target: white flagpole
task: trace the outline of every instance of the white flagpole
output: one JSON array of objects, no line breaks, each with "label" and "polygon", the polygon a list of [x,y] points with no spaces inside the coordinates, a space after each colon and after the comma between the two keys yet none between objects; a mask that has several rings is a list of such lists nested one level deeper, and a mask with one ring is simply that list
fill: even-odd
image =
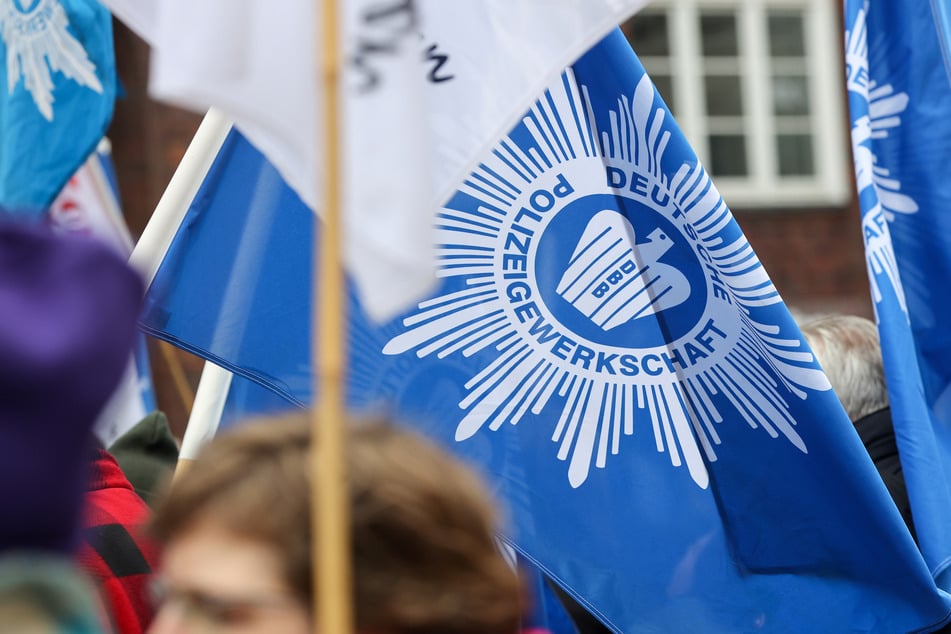
[{"label": "white flagpole", "polygon": [[174,477],[178,478],[185,473],[200,451],[215,435],[221,419],[233,377],[231,372],[206,360],[196,393],[194,402],[184,436]]},{"label": "white flagpole", "polygon": [[213,108],[208,111],[159,202],[129,259],[130,264],[142,275],[148,289],[190,205],[232,126],[232,122],[219,111]]},{"label": "white flagpole", "polygon": [[117,195],[110,183],[99,156],[100,152],[111,157],[111,143],[108,138],[103,137],[94,153],[90,155],[87,164],[97,195],[102,203],[103,209],[116,237],[121,241],[126,253],[131,253],[134,247],[133,239],[123,216]]},{"label": "white flagpole", "polygon": [[[208,111],[159,202],[129,259],[130,265],[142,275],[147,289],[151,284],[192,201],[232,127],[232,122],[219,111],[213,108]],[[220,421],[232,376],[230,372],[206,361],[187,425],[176,473],[176,478],[202,446],[215,434]]]}]

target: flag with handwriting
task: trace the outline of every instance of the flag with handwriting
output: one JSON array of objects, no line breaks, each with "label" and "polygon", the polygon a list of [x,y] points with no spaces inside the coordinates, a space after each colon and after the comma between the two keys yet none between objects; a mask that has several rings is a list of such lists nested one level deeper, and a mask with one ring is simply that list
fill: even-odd
[{"label": "flag with handwriting", "polygon": [[95,149],[111,121],[117,86],[110,12],[97,0],[3,0],[0,4],[0,206],[14,213],[38,215],[48,207],[72,175]]},{"label": "flag with handwriting", "polygon": [[849,0],[846,4],[846,62],[854,160],[869,278],[879,329],[894,428],[918,542],[928,566],[942,588],[951,590],[951,533],[946,529],[951,523],[951,328],[946,317],[951,270],[951,216],[951,184],[944,169],[951,157],[951,125],[945,112],[951,100],[951,66],[948,59],[950,2],[912,3],[885,0]]},{"label": "flag with handwriting", "polygon": [[[355,410],[387,415],[429,436],[480,470],[505,508],[506,540],[617,632],[716,632],[922,632],[951,618],[951,601],[936,585],[850,422],[758,259],[624,37],[616,30],[548,85],[509,132],[499,137],[440,209],[435,220],[439,285],[429,298],[383,324],[372,321],[354,292],[349,297],[347,404]],[[146,297],[143,327],[301,405],[311,402],[310,337],[313,214],[251,143],[235,132],[225,141]]]},{"label": "flag with handwriting", "polygon": [[[493,140],[505,132],[553,76],[648,0],[349,0],[340,3],[345,66],[342,80],[345,234],[344,255],[366,309],[377,318],[389,317],[434,287],[432,232],[418,229],[429,226],[436,210]],[[319,63],[325,38],[317,29],[316,3],[310,0],[285,0],[279,9],[265,0],[106,0],[107,4],[152,44],[151,94],[191,108],[220,107],[271,161],[310,207],[319,211],[323,201],[318,186],[325,164]]]}]

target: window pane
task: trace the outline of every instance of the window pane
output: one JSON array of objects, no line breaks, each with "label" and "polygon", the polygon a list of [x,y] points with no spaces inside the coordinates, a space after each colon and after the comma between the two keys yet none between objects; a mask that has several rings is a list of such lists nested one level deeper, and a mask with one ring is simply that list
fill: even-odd
[{"label": "window pane", "polygon": [[777,140],[779,171],[781,176],[807,176],[814,175],[813,149],[811,135],[778,135]]},{"label": "window pane", "polygon": [[745,136],[737,134],[738,135],[710,135],[709,144],[711,160],[710,171],[713,176],[744,176],[748,174],[746,157]]},{"label": "window pane", "polygon": [[775,76],[772,80],[774,115],[808,115],[810,111],[809,106],[808,81],[805,76]]},{"label": "window pane", "polygon": [[669,56],[670,52],[667,25],[667,15],[663,13],[652,13],[646,12],[637,15],[623,25],[622,29],[638,56],[642,57],[651,56]]},{"label": "window pane", "polygon": [[770,12],[768,19],[769,27],[769,44],[771,57],[805,57],[803,18],[802,13],[778,12]]},{"label": "window pane", "polygon": [[672,78],[668,75],[651,74],[651,77],[658,91],[673,115],[675,111]]},{"label": "window pane", "polygon": [[703,54],[707,56],[722,57],[722,56],[733,57],[738,56],[737,28],[735,15],[731,14],[715,13],[717,14],[702,14],[700,19],[701,23],[702,47]]},{"label": "window pane", "polygon": [[743,114],[742,101],[739,76],[721,76],[707,76],[704,79],[707,113],[710,116],[734,116]]}]

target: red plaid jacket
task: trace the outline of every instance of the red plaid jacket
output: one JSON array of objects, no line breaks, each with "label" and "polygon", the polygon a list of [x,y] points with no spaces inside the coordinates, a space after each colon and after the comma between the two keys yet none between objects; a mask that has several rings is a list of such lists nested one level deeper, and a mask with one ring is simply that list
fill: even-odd
[{"label": "red plaid jacket", "polygon": [[139,534],[151,511],[136,493],[112,456],[103,450],[98,450],[92,463],[89,486],[86,496],[83,523],[83,537],[77,558],[79,565],[96,583],[117,634],[142,634],[147,628],[154,614],[148,593],[148,584],[153,567],[157,560],[157,549]]}]

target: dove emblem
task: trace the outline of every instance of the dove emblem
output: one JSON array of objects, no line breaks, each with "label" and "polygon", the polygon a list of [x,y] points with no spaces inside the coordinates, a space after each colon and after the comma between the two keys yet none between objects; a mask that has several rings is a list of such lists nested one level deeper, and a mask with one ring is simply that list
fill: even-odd
[{"label": "dove emblem", "polygon": [[642,317],[683,303],[690,295],[689,281],[679,270],[659,260],[674,245],[672,240],[660,227],[651,232],[644,243],[636,244],[633,227],[622,215],[608,209],[596,213],[585,229],[556,292],[605,331]]}]

